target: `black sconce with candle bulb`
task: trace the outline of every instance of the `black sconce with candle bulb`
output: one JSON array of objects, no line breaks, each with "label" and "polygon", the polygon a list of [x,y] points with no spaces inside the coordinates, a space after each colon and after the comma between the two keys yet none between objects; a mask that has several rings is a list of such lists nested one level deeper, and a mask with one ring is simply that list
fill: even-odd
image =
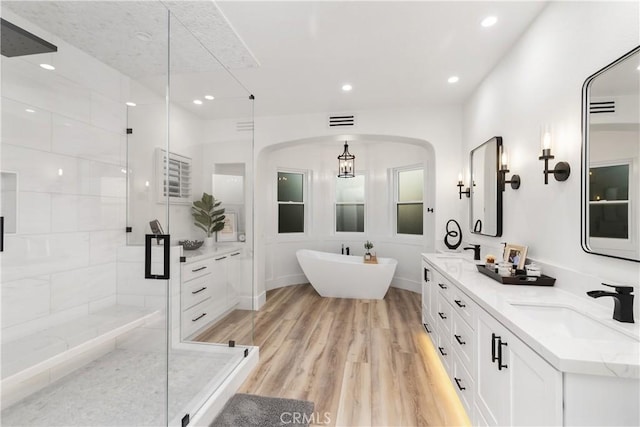
[{"label": "black sconce with candle bulb", "polygon": [[542,150],[542,154],[539,158],[539,160],[544,160],[544,171],[543,169],[545,185],[548,184],[548,175],[552,174],[557,181],[566,181],[570,175],[570,166],[568,162],[562,161],[557,163],[553,169],[549,170],[549,160],[554,159],[554,157],[551,153],[551,148],[552,138],[551,131],[548,126],[544,126],[542,132],[541,140]]},{"label": "black sconce with candle bulb", "polygon": [[508,154],[506,150],[502,146],[501,149],[499,174],[500,172],[500,187],[502,191],[504,191],[508,182],[513,190],[519,189],[521,182],[520,176],[516,174],[512,175],[511,179],[509,180],[506,179],[506,174],[509,173],[508,164]]}]

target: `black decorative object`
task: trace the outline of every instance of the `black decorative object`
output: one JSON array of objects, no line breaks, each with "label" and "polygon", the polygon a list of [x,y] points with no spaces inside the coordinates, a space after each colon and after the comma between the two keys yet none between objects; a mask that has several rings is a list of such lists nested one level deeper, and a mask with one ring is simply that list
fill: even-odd
[{"label": "black decorative object", "polygon": [[482,222],[479,218],[475,223],[474,226],[474,230],[473,228],[474,233],[478,233],[481,234],[482,232]]},{"label": "black decorative object", "polygon": [[[462,241],[462,233],[461,228],[458,222],[454,219],[450,219],[446,225],[446,234],[444,240],[444,242],[448,249],[455,250],[461,245]],[[458,230],[449,230],[449,224],[453,222],[457,226]],[[459,238],[455,243],[449,243],[449,237],[454,238]]]},{"label": "black decorative object", "polygon": [[546,275],[536,276],[517,275],[513,276],[502,276],[494,271],[481,264],[476,265],[478,271],[502,284],[515,285],[551,286],[553,286],[556,280],[555,278]]}]

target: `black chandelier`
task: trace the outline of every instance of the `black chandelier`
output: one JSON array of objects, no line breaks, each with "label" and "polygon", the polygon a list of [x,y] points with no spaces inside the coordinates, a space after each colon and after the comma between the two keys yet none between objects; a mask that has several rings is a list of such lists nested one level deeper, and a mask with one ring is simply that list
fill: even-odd
[{"label": "black chandelier", "polygon": [[338,160],[339,172],[337,176],[340,178],[351,178],[355,177],[355,156],[349,153],[347,141],[345,141],[344,147],[344,151],[341,155],[337,156]]}]

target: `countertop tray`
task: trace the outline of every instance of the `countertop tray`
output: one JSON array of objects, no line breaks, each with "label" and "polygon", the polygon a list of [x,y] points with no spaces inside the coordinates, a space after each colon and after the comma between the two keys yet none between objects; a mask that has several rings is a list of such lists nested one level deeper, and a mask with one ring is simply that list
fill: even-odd
[{"label": "countertop tray", "polygon": [[493,279],[502,284],[517,285],[547,286],[553,286],[556,280],[555,278],[549,276],[543,275],[539,277],[522,275],[510,276],[502,276],[494,271],[481,264],[476,264],[477,268],[479,272]]}]

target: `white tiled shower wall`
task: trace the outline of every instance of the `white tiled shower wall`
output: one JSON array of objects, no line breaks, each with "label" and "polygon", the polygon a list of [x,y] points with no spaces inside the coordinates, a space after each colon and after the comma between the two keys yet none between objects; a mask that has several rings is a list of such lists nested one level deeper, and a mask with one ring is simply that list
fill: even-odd
[{"label": "white tiled shower wall", "polygon": [[[18,213],[17,234],[5,234],[5,251],[2,255],[2,333],[5,341],[116,303],[117,278],[116,249],[126,244],[126,135],[126,97],[129,91],[129,79],[117,71],[4,10],[3,17],[57,45],[58,53],[9,58],[2,57],[2,139],[1,170],[18,173]],[[43,62],[54,64],[56,71],[47,71],[38,66]]]}]

